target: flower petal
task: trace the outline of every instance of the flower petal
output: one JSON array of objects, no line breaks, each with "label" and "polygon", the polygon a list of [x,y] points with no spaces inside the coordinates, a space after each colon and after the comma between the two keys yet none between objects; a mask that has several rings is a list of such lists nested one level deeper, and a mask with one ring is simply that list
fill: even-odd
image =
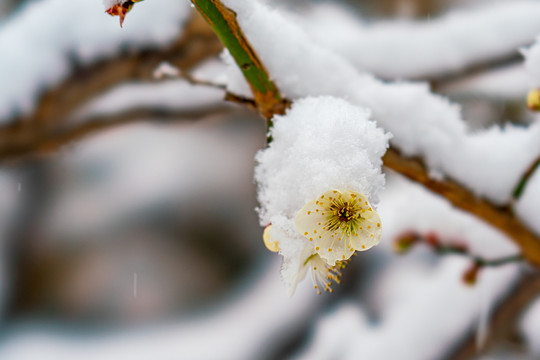
[{"label": "flower petal", "polygon": [[263,240],[266,247],[266,248],[272,252],[278,252],[280,249],[279,245],[279,241],[275,239],[271,236],[272,225],[268,225],[264,230],[263,235]]},{"label": "flower petal", "polygon": [[360,224],[358,233],[350,237],[351,245],[355,250],[360,251],[364,251],[369,249],[379,244],[382,236],[382,227],[380,218],[377,212],[370,207],[361,214],[363,219]]}]

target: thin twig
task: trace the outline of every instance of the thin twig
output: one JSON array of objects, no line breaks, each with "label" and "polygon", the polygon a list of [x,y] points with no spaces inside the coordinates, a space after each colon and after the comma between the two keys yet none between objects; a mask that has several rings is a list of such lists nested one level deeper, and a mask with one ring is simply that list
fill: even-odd
[{"label": "thin twig", "polygon": [[540,239],[517,218],[509,208],[499,208],[487,201],[479,198],[474,195],[462,186],[450,180],[436,180],[431,178],[428,173],[426,166],[418,159],[406,158],[401,155],[396,149],[390,148],[383,158],[384,165],[408,178],[421,184],[432,191],[444,197],[451,203],[458,208],[466,211],[474,215],[503,232],[519,246],[525,259],[536,266],[540,266]]},{"label": "thin twig", "polygon": [[107,59],[86,67],[80,68],[62,83],[56,87],[44,93],[32,114],[16,119],[11,119],[6,125],[0,126],[0,160],[4,161],[28,152],[35,148],[35,144],[44,142],[47,136],[57,138],[55,134],[63,132],[70,114],[84,103],[123,82],[144,80],[149,81],[153,80],[154,69],[163,61],[167,61],[179,69],[183,73],[187,71],[204,60],[217,55],[222,51],[223,47],[217,37],[197,12],[193,12],[193,16],[183,30],[183,34],[179,39],[166,49],[147,50],[136,54],[124,54],[112,59]]},{"label": "thin twig", "polygon": [[520,180],[518,184],[513,192],[513,198],[517,200],[518,199],[520,198],[524,191],[528,182],[539,166],[540,168],[540,156],[529,168],[525,173]]},{"label": "thin twig", "polygon": [[520,254],[511,255],[493,259],[487,259],[471,253],[466,245],[461,241],[442,241],[437,233],[433,232],[422,234],[415,231],[407,231],[397,237],[394,244],[394,248],[397,253],[402,254],[409,251],[414,246],[420,244],[424,244],[434,251],[437,255],[459,255],[468,258],[474,265],[478,269],[485,267],[494,267],[503,266],[510,263],[516,263],[524,260],[523,256]]},{"label": "thin twig", "polygon": [[133,109],[121,113],[100,115],[85,119],[79,125],[54,128],[53,132],[44,132],[34,138],[30,141],[21,146],[12,148],[2,154],[2,161],[17,161],[27,157],[39,154],[43,155],[58,151],[72,143],[95,134],[114,128],[121,126],[135,123],[148,122],[154,124],[163,124],[173,122],[191,122],[218,114],[223,115],[230,111],[234,108],[221,104],[210,107],[198,109],[190,109],[168,110],[161,108],[151,109],[147,108]]}]

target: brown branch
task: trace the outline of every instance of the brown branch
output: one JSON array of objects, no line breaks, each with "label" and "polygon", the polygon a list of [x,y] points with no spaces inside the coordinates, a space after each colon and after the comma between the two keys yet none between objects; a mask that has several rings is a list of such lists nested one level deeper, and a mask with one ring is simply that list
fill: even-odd
[{"label": "brown branch", "polygon": [[46,137],[64,131],[61,127],[71,113],[81,105],[96,96],[124,82],[130,81],[151,80],[154,69],[163,61],[167,61],[183,71],[187,71],[205,59],[215,56],[221,52],[223,48],[217,37],[204,21],[197,13],[193,11],[193,15],[178,40],[165,49],[148,50],[133,54],[127,53],[112,59],[107,59],[83,68],[76,69],[71,76],[58,86],[45,92],[41,97],[33,114],[16,119],[11,120],[8,125],[0,127],[0,159],[10,158],[14,155],[26,154],[38,143],[42,143]]},{"label": "brown branch", "polygon": [[474,215],[503,232],[519,246],[525,259],[536,266],[540,266],[540,239],[526,227],[515,216],[510,209],[497,207],[487,201],[477,197],[460,185],[450,180],[445,180],[441,181],[430,178],[427,170],[424,164],[418,159],[405,158],[396,150],[392,148],[387,151],[383,159],[385,166],[423,185],[432,191],[444,197],[451,203],[458,208],[466,211]]},{"label": "brown branch", "polygon": [[173,122],[191,122],[216,115],[221,115],[226,114],[234,110],[234,107],[223,104],[219,104],[215,106],[198,109],[190,109],[168,110],[161,108],[152,109],[146,108],[137,109],[135,108],[121,113],[97,116],[85,119],[82,123],[74,126],[58,128],[54,128],[52,132],[43,133],[32,141],[16,149],[11,149],[11,152],[4,154],[4,159],[15,160],[38,154],[44,155],[61,150],[63,147],[92,135],[114,128],[135,123],[150,122],[153,124],[165,124]]}]

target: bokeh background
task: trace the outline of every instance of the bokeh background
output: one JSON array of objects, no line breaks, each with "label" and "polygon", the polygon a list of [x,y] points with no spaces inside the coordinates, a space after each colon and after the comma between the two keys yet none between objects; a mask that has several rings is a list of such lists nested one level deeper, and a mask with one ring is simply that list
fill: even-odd
[{"label": "bokeh background", "polygon": [[[19,68],[42,60],[41,55],[68,33],[84,26],[86,32],[105,33],[93,47],[116,48],[84,59],[85,40],[81,34],[77,52],[60,46],[61,60],[46,65],[50,73],[68,67],[55,81],[25,79],[37,88],[27,104],[2,118],[0,161],[0,359],[342,359],[347,344],[353,344],[357,359],[534,359],[540,357],[540,277],[523,263],[483,270],[474,286],[466,285],[462,278],[471,261],[458,255],[440,256],[421,244],[404,255],[397,255],[392,246],[401,235],[413,232],[453,243],[467,242],[475,253],[491,258],[515,253],[518,249],[498,232],[396,174],[387,171],[388,184],[378,206],[385,229],[381,246],[354,258],[333,294],[316,295],[308,278],[291,298],[279,280],[280,257],[265,250],[256,212],[256,185],[253,181],[254,154],[265,145],[265,122],[249,108],[223,101],[224,91],[170,76],[156,77],[154,71],[163,60],[200,79],[221,83],[224,75],[219,43],[195,14],[188,12],[160,44],[124,42],[116,33],[134,31],[136,25],[160,21],[143,14],[149,0],[137,6],[123,28],[103,12],[101,1],[0,0],[0,55],[19,51],[16,45],[43,31],[45,48],[21,54]],[[419,80],[430,82],[434,90],[460,104],[473,129],[509,122],[527,124],[534,120],[524,104],[528,85],[517,48],[501,61],[471,66],[472,70]],[[345,10],[367,24],[382,21],[430,21],[454,10],[505,2],[492,0],[332,0],[331,5]],[[283,10],[302,17],[314,7],[329,5],[323,1],[273,1]],[[20,83],[0,79],[1,94],[12,92]],[[57,41],[46,30],[55,24]],[[28,21],[30,12],[32,27],[14,26]],[[50,11],[47,3],[56,3],[57,11]],[[4,40],[19,34],[19,41]]]}]

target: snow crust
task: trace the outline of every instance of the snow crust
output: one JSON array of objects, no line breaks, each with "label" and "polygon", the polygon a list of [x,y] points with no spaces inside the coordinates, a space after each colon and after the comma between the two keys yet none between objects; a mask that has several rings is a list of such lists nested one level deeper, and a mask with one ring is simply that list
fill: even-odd
[{"label": "snow crust", "polygon": [[[254,1],[226,0],[226,4],[237,12],[239,23],[278,86],[287,98],[295,99],[307,96],[330,95],[343,98],[355,105],[369,108],[378,124],[394,135],[392,143],[406,155],[423,157],[432,173],[446,175],[469,187],[477,195],[485,197],[498,204],[507,203],[514,187],[540,151],[540,124],[536,123],[526,129],[512,125],[493,127],[484,132],[472,133],[461,115],[461,108],[445,98],[432,94],[426,84],[405,82],[384,83],[367,74],[362,74],[343,58],[314,43],[304,31],[273,9],[259,2]],[[249,89],[241,73],[236,66],[230,66],[228,87],[231,92],[249,95]]]},{"label": "snow crust", "polygon": [[470,64],[485,61],[515,53],[519,47],[532,43],[535,37],[540,31],[540,25],[537,20],[540,16],[540,2],[528,0],[520,0],[503,3],[497,3],[454,11],[437,18],[432,18],[421,21],[381,21],[370,24],[357,17],[338,4],[327,3],[313,7],[311,12],[291,15],[312,37],[326,47],[333,50],[350,61],[356,68],[387,78],[417,78],[460,71]]},{"label": "snow crust", "polygon": [[142,2],[131,11],[123,29],[119,27],[118,20],[105,14],[99,0],[46,0],[37,2],[29,2],[22,11],[0,26],[0,78],[2,82],[0,89],[0,122],[17,113],[28,113],[32,110],[40,90],[56,85],[70,73],[73,64],[87,64],[101,58],[113,56],[118,53],[142,48],[163,46],[177,37],[190,11],[189,1],[155,0]]}]

